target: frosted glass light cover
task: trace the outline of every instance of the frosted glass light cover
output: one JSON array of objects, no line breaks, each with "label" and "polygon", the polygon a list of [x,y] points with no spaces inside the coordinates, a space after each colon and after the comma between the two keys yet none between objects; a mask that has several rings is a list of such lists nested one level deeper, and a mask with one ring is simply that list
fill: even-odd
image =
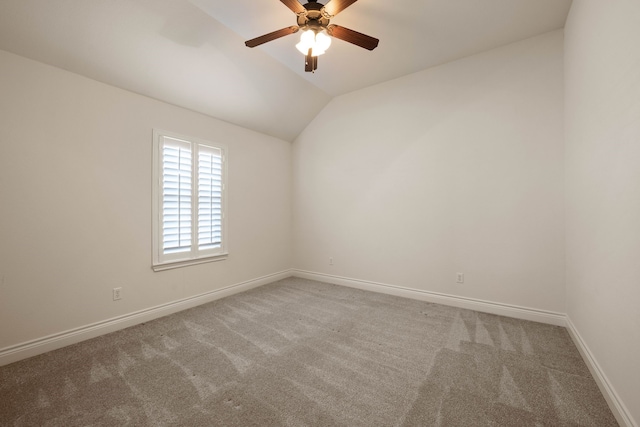
[{"label": "frosted glass light cover", "polygon": [[331,44],[331,38],[327,35],[325,31],[321,31],[323,32],[318,33],[315,38],[316,42],[316,48],[321,51],[323,52],[327,50]]},{"label": "frosted glass light cover", "polygon": [[312,49],[312,56],[317,56],[325,53],[326,49],[330,46],[331,42],[331,38],[327,35],[325,31],[316,34],[311,30],[307,30],[301,34],[300,42],[295,46],[302,54],[307,55],[310,48]]}]

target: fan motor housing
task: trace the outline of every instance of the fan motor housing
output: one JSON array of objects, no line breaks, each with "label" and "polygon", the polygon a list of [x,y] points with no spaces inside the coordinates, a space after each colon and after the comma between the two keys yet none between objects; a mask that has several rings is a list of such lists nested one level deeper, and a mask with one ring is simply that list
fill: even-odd
[{"label": "fan motor housing", "polygon": [[304,30],[310,29],[317,32],[323,30],[329,25],[329,17],[322,11],[323,5],[316,2],[309,2],[303,6],[308,11],[305,13],[301,13],[297,15],[297,23],[301,30],[306,31]]}]

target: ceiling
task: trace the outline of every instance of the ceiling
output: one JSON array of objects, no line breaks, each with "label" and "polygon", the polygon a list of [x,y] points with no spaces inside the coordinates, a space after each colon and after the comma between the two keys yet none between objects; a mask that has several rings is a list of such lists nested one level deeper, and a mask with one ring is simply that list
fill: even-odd
[{"label": "ceiling", "polygon": [[316,73],[304,73],[304,58],[295,48],[299,35],[290,35],[252,49],[244,47],[244,41],[295,24],[295,15],[278,0],[1,0],[0,5],[0,49],[55,66],[115,86],[196,111],[291,142],[333,97],[447,62],[563,27],[572,0],[360,0],[333,18],[331,22],[381,39],[379,46],[371,52],[335,38],[326,54],[321,56]]}]

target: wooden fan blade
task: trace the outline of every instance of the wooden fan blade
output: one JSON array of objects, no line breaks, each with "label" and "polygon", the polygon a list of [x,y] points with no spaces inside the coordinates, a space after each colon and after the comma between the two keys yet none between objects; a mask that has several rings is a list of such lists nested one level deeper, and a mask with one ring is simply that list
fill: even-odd
[{"label": "wooden fan blade", "polygon": [[309,49],[308,53],[305,57],[305,72],[314,72],[317,68],[318,61],[318,57],[316,56],[312,56],[312,49]]},{"label": "wooden fan blade", "polygon": [[358,0],[331,0],[328,4],[324,6],[324,10],[328,15],[332,17],[336,15],[340,12],[348,7]]},{"label": "wooden fan blade", "polygon": [[299,30],[299,26],[291,26],[260,36],[245,42],[245,45],[252,48],[273,40],[280,38],[287,35],[295,33]]},{"label": "wooden fan blade", "polygon": [[297,1],[299,0],[279,0],[285,5],[296,14],[302,13],[306,13],[306,9],[302,6],[303,5]]},{"label": "wooden fan blade", "polygon": [[332,24],[327,27],[328,34],[334,37],[356,45],[369,50],[373,50],[378,46],[379,40],[375,38],[369,36],[344,27]]}]

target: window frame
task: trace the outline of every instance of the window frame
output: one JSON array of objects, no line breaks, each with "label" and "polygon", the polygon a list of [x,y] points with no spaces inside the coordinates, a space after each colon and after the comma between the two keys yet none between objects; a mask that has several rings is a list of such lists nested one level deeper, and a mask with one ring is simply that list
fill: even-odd
[{"label": "window frame", "polygon": [[[227,199],[227,171],[228,153],[225,145],[205,140],[158,129],[153,129],[152,166],[152,267],[154,271],[159,271],[181,267],[223,260],[228,257],[227,244],[227,217],[226,213]],[[162,152],[165,144],[165,138],[176,140],[181,143],[189,144],[191,153],[191,241],[190,250],[171,254],[165,254],[163,246],[163,183],[164,173]],[[201,145],[221,152],[221,243],[219,248],[199,250],[198,237],[198,155]]]}]

